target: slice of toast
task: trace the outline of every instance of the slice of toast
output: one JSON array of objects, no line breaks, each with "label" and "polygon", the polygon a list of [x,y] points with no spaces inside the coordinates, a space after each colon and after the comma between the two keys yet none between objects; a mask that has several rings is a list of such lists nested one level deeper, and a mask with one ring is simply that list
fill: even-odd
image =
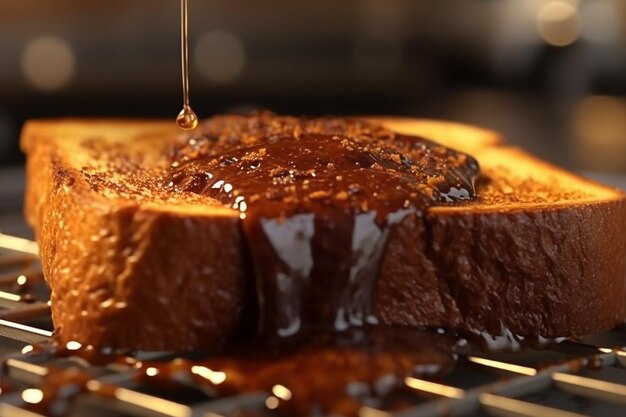
[{"label": "slice of toast", "polygon": [[[53,317],[60,341],[76,340],[84,344],[150,350],[185,350],[212,347],[230,337],[246,319],[242,313],[254,285],[251,281],[238,212],[206,196],[166,192],[154,182],[168,169],[167,148],[180,133],[171,121],[69,120],[30,121],[24,128],[20,144],[27,157],[26,218],[35,229],[40,246],[44,273],[52,290]],[[504,146],[496,132],[449,122],[380,117],[370,119],[398,132],[421,136],[475,156],[482,168],[475,201],[460,204],[431,206],[423,216],[408,216],[390,234],[374,292],[374,313],[384,324],[441,326],[462,331],[497,333],[506,330],[522,335],[561,336],[580,335],[609,328],[624,319],[626,299],[626,196],[620,191],[591,182],[539,160],[518,149]]]}]

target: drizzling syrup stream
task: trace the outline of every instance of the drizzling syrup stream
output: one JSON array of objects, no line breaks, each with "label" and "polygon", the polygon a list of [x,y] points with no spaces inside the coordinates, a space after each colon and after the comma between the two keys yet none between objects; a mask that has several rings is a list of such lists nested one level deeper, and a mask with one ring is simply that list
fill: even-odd
[{"label": "drizzling syrup stream", "polygon": [[189,44],[188,23],[188,0],[181,0],[181,61],[182,77],[183,99],[183,108],[175,120],[180,129],[189,130],[196,128],[198,124],[198,117],[192,109],[190,105],[189,92],[189,55],[188,48]]}]

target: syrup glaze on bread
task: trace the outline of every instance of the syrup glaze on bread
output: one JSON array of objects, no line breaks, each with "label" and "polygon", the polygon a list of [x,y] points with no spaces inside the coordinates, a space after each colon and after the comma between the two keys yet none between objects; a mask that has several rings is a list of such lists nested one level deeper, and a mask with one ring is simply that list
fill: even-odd
[{"label": "syrup glaze on bread", "polygon": [[352,325],[375,324],[379,321],[372,309],[374,292],[389,234],[409,216],[421,216],[430,205],[470,200],[474,195],[474,183],[479,171],[478,163],[470,156],[419,137],[397,134],[380,126],[355,119],[302,119],[265,114],[252,117],[219,117],[206,122],[202,135],[193,135],[174,148],[172,155],[172,171],[164,181],[173,193],[190,192],[209,196],[240,212],[246,243],[252,259],[252,273],[256,278],[262,331],[281,336],[290,336],[309,326],[344,330]]}]

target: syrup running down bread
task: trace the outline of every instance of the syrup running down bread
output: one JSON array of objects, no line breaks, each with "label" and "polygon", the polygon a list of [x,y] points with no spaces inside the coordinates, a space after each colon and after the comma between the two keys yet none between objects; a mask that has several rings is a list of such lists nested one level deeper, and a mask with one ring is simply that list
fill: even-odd
[{"label": "syrup running down bread", "polygon": [[172,170],[164,181],[173,193],[198,193],[215,199],[227,206],[239,211],[255,277],[262,329],[281,336],[289,336],[308,326],[323,326],[343,330],[353,325],[375,324],[379,321],[372,309],[375,288],[388,237],[394,228],[410,216],[420,216],[429,205],[468,200],[474,196],[474,183],[480,169],[474,158],[419,137],[395,134],[384,128],[363,121],[331,118],[309,120],[263,114],[252,118],[218,117],[207,122],[200,137],[196,134],[173,149]]}]

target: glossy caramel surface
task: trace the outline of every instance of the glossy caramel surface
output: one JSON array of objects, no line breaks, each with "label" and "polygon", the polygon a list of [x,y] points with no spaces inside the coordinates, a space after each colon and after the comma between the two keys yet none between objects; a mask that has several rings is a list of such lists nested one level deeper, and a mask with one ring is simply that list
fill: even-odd
[{"label": "glossy caramel surface", "polygon": [[260,332],[283,337],[291,336],[308,327],[323,327],[341,331],[353,326],[379,323],[372,311],[373,293],[390,232],[408,216],[419,216],[429,206],[471,199],[474,195],[474,182],[479,172],[478,164],[471,156],[442,146],[423,138],[397,134],[380,126],[356,119],[278,117],[268,112],[251,116],[226,116],[210,119],[199,133],[174,145],[171,152],[171,171],[163,183],[175,193],[194,193],[212,197],[239,212],[251,259],[251,273],[256,281]]}]

